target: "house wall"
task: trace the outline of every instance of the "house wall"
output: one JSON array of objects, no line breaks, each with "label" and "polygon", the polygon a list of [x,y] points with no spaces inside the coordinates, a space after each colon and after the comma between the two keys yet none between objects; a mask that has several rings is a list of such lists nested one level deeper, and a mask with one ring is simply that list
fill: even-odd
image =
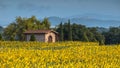
[{"label": "house wall", "polygon": [[45,35],[45,42],[49,42],[48,41],[49,36],[52,36],[52,42],[56,42],[56,37],[55,33],[51,32],[46,34]]},{"label": "house wall", "polygon": [[[37,41],[45,42],[45,34],[34,34],[34,35],[36,39],[36,41]],[[26,41],[29,41],[32,34],[27,34],[26,37]]]}]

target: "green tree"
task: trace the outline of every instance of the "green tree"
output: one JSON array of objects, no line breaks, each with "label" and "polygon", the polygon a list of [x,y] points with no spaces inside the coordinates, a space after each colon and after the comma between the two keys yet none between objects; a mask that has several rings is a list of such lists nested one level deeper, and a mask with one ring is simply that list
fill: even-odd
[{"label": "green tree", "polygon": [[51,26],[49,21],[48,18],[44,18],[43,22],[42,20],[42,24],[44,27],[44,29],[50,29],[50,25]]},{"label": "green tree", "polygon": [[0,41],[2,41],[2,34],[0,34]]},{"label": "green tree", "polygon": [[14,38],[15,39],[17,27],[16,23],[10,23],[12,24],[8,25],[9,26],[5,28],[3,34],[4,38],[7,40],[11,40],[11,38]]},{"label": "green tree", "polygon": [[72,35],[73,41],[80,41],[80,34],[81,36],[80,32],[81,34],[80,30],[79,25],[74,23],[73,25],[72,23]]},{"label": "green tree", "polygon": [[87,41],[85,42],[89,41],[87,34],[88,29],[83,25],[73,23],[72,26],[72,36],[74,41]]},{"label": "green tree", "polygon": [[108,32],[103,32],[103,34],[105,37],[105,44],[120,44],[120,27],[110,27]]},{"label": "green tree", "polygon": [[37,21],[37,18],[34,16],[29,17],[31,18],[25,18],[17,17],[15,21],[15,22],[12,23],[5,28],[3,34],[5,38],[5,40],[10,40],[12,38],[16,39],[14,40],[24,41],[25,37],[24,32],[28,30],[32,30],[45,29],[50,29],[50,23],[46,17],[41,23],[38,19]]},{"label": "green tree", "polygon": [[97,42],[95,41],[99,42],[100,45],[103,45],[105,43],[105,39],[103,35],[99,32],[97,30],[95,27],[91,27],[90,29],[89,27],[90,33],[91,31],[94,36],[95,40],[93,41]]},{"label": "green tree", "polygon": [[82,38],[81,36],[81,41],[89,42],[87,41],[89,41],[87,36],[86,33],[83,33]]},{"label": "green tree", "polygon": [[86,34],[88,38],[89,42],[97,42],[97,41],[93,33],[88,30]]},{"label": "green tree", "polygon": [[60,26],[60,41],[63,41],[64,36],[63,33],[63,26],[61,21]]},{"label": "green tree", "polygon": [[30,41],[36,41],[36,39],[33,33],[30,37]]},{"label": "green tree", "polygon": [[69,31],[68,36],[68,40],[71,41],[72,41],[72,30],[70,22],[70,20],[68,20],[68,33]]},{"label": "green tree", "polygon": [[63,37],[64,41],[68,41],[68,32],[69,34],[68,27],[68,23],[64,23],[63,26],[63,34],[64,32],[63,36],[65,37]]}]

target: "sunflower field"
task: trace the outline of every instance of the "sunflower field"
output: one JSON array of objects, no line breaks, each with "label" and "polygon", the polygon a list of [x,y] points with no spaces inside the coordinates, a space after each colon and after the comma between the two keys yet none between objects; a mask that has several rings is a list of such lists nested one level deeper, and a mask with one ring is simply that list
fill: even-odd
[{"label": "sunflower field", "polygon": [[101,47],[98,43],[90,42],[60,42],[52,43],[34,42],[24,42],[12,41],[14,42],[8,41],[0,41],[0,68],[119,68],[120,66],[120,45],[101,45]]}]

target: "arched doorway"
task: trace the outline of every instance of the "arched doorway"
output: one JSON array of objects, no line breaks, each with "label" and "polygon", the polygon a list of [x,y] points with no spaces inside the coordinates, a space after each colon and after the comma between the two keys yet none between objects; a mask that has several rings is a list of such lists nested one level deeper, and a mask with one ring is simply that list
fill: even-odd
[{"label": "arched doorway", "polygon": [[49,36],[48,38],[48,42],[52,42],[52,36]]}]

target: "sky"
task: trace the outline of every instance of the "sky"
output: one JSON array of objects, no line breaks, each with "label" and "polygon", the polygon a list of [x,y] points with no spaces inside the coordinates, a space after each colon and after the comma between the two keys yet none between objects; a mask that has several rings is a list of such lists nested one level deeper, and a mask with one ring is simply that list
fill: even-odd
[{"label": "sky", "polygon": [[46,17],[54,16],[61,17],[67,17],[77,15],[91,14],[106,15],[115,17],[114,19],[120,20],[120,0],[0,0],[0,26],[5,26],[14,21],[15,21],[15,18],[19,16],[24,17],[32,17],[30,16],[34,15],[39,19]]}]

